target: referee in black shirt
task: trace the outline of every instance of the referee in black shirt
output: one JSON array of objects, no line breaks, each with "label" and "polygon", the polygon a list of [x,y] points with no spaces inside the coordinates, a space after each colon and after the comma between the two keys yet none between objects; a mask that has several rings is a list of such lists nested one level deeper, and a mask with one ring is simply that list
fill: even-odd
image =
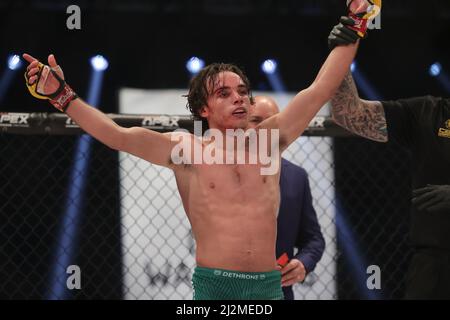
[{"label": "referee in black shirt", "polygon": [[[368,101],[360,99],[351,74],[349,74],[342,83],[332,101],[332,116],[336,123],[354,133],[375,141],[386,142],[390,139],[396,140],[409,149],[413,157],[412,178],[413,190],[410,239],[415,250],[407,275],[406,299],[450,299],[450,99],[439,98],[430,96],[382,102],[378,101]],[[330,47],[352,43],[358,39],[357,35],[345,26],[352,23],[348,18],[342,18],[340,24],[335,27],[329,37]]]}]

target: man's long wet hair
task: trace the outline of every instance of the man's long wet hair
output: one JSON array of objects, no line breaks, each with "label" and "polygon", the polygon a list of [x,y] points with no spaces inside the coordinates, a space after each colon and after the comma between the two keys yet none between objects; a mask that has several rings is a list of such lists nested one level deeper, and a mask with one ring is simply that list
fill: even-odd
[{"label": "man's long wet hair", "polygon": [[[235,65],[222,63],[214,63],[207,66],[191,79],[189,86],[189,91],[187,95],[187,108],[191,113],[194,120],[202,121],[202,126],[203,132],[210,128],[206,118],[200,116],[202,107],[207,105],[207,100],[210,94],[213,94],[215,88],[214,86],[218,76],[222,72],[228,71],[237,74],[242,80],[249,91],[249,97],[252,102],[252,97],[250,89],[250,82],[247,77],[241,69]],[[211,90],[212,91],[208,92],[208,85]]]}]

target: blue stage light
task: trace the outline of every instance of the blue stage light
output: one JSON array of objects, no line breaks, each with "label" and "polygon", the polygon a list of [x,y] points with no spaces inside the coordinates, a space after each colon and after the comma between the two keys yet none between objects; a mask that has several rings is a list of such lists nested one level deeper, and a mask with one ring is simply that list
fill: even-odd
[{"label": "blue stage light", "polygon": [[355,60],[354,63],[353,61],[350,67],[350,69],[352,73],[356,70],[357,66],[357,64]]},{"label": "blue stage light", "polygon": [[92,57],[90,61],[91,61],[91,64],[94,70],[99,71],[103,71],[107,69],[109,65],[108,61],[101,55],[97,55],[93,57]]},{"label": "blue stage light", "polygon": [[11,70],[15,70],[19,69],[22,65],[22,62],[19,56],[20,55],[13,54],[15,55],[10,55],[8,58],[8,68]]},{"label": "blue stage light", "polygon": [[192,57],[187,61],[186,66],[187,70],[192,74],[196,74],[205,66],[205,62],[201,59],[197,57]]},{"label": "blue stage light", "polygon": [[278,65],[276,61],[272,59],[268,59],[264,61],[261,66],[262,71],[266,74],[274,74],[277,70],[277,65]]},{"label": "blue stage light", "polygon": [[439,76],[442,70],[442,67],[440,63],[438,62],[436,62],[431,65],[429,69],[429,73],[432,77],[436,77]]}]

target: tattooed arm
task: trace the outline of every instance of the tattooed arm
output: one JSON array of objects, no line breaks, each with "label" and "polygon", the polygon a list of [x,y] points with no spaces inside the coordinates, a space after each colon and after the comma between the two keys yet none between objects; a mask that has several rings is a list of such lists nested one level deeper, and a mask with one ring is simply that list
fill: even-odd
[{"label": "tattooed arm", "polygon": [[353,133],[378,142],[388,142],[387,124],[383,105],[378,101],[367,101],[359,98],[358,92],[350,72],[349,72],[331,101],[332,106],[331,111],[333,120],[339,125]]}]

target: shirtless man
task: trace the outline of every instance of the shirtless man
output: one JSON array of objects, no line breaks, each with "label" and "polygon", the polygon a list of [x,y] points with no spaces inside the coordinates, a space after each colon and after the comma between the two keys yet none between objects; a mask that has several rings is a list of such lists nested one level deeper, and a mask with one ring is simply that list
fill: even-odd
[{"label": "shirtless man", "polygon": [[[28,54],[23,55],[29,63],[26,75],[27,86],[34,97],[48,99],[55,107],[64,112],[89,134],[112,149],[129,153],[157,165],[173,169],[186,213],[191,224],[197,247],[196,252],[197,266],[193,275],[194,299],[282,299],[281,274],[276,269],[275,247],[277,222],[276,217],[279,204],[279,171],[273,175],[261,175],[261,164],[208,164],[204,163],[176,164],[172,156],[172,151],[180,142],[173,132],[164,134],[138,127],[127,128],[121,127],[101,112],[82,101],[64,81],[64,76],[53,55],[48,56],[49,68]],[[227,64],[213,64],[204,68],[191,82],[188,95],[188,104],[194,116],[206,120],[209,128],[218,130],[225,135],[225,129],[247,129],[247,114],[251,99],[249,82],[245,75],[235,66]],[[356,53],[357,44],[335,48],[328,57],[313,83],[307,88],[299,92],[282,112],[262,122],[257,128],[279,129],[279,147],[281,152],[299,137],[319,110],[333,95],[342,81]],[[192,145],[199,144],[205,147],[212,143],[190,135]]]}]

